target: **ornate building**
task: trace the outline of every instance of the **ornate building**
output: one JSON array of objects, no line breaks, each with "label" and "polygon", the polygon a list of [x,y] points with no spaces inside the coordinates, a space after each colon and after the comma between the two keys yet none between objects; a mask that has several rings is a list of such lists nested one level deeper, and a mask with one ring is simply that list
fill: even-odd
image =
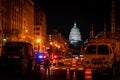
[{"label": "ornate building", "polygon": [[82,41],[81,36],[81,34],[78,27],[76,26],[76,22],[74,22],[74,25],[70,32],[69,39],[70,43],[81,41]]},{"label": "ornate building", "polygon": [[69,37],[69,42],[70,46],[73,50],[72,53],[73,57],[78,57],[78,56],[80,53],[80,49],[83,43],[82,44],[81,34],[79,29],[76,25],[76,22],[74,22],[74,25],[70,32]]}]

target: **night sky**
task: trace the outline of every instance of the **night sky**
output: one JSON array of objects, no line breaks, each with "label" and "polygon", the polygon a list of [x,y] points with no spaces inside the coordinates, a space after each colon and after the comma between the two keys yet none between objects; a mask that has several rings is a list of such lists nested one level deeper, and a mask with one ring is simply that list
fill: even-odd
[{"label": "night sky", "polygon": [[57,29],[61,34],[62,32],[62,35],[66,37],[67,41],[68,40],[69,34],[72,27],[73,27],[74,21],[76,21],[77,25],[77,26],[79,29],[81,33],[82,37],[83,40],[89,37],[90,29],[90,28],[93,23],[94,29],[95,34],[96,34],[101,31],[103,30],[104,26],[104,22],[106,23],[106,27],[109,28],[106,30],[109,30],[110,24],[111,4],[111,0],[76,0],[78,1],[73,0],[69,1],[70,0],[53,0],[55,1],[50,0],[44,1],[46,0],[41,0],[40,7],[42,8],[46,15],[47,27],[51,29]]}]

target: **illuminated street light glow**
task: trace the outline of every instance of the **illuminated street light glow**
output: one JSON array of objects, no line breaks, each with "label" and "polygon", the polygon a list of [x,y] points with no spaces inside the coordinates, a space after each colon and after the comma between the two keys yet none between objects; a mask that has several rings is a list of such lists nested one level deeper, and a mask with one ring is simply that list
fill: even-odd
[{"label": "illuminated street light glow", "polygon": [[57,47],[60,48],[59,44]]},{"label": "illuminated street light glow", "polygon": [[52,41],[51,43],[50,41],[50,45],[53,45]]},{"label": "illuminated street light glow", "polygon": [[38,52],[39,54],[40,46],[40,41],[42,40],[38,39],[37,38],[38,48]]},{"label": "illuminated street light glow", "polygon": [[41,40],[39,39],[37,39],[37,41],[39,44]]},{"label": "illuminated street light glow", "polygon": [[26,32],[28,32],[27,28],[25,31]]},{"label": "illuminated street light glow", "polygon": [[3,38],[3,42],[6,42],[8,40],[5,38]]}]

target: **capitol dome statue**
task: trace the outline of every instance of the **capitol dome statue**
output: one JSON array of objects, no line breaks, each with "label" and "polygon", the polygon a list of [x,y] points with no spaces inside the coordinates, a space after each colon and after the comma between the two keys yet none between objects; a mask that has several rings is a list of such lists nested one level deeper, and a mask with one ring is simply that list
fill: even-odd
[{"label": "capitol dome statue", "polygon": [[74,22],[74,25],[70,32],[69,37],[69,41],[72,42],[77,42],[82,41],[81,36],[81,34],[78,27],[76,26],[76,22]]}]

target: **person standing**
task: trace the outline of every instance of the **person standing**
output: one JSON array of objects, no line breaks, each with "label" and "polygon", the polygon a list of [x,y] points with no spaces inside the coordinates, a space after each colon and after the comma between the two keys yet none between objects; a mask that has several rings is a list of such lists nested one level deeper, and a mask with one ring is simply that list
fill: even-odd
[{"label": "person standing", "polygon": [[44,62],[44,64],[45,74],[47,74],[47,69],[48,71],[48,76],[50,76],[50,61],[48,57],[47,57]]}]

